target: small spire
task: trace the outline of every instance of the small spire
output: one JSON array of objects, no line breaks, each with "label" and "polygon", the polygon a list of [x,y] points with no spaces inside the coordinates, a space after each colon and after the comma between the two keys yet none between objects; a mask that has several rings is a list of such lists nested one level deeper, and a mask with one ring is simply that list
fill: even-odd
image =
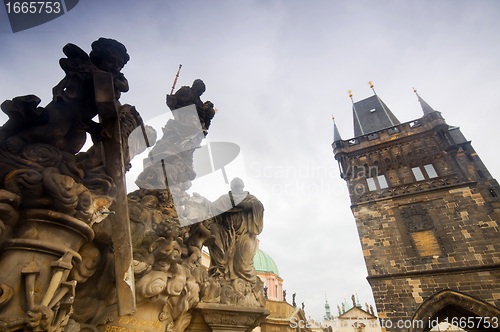
[{"label": "small spire", "polygon": [[414,93],[416,94],[419,102],[420,102],[424,115],[424,116],[433,112],[435,112],[435,110],[426,102],[420,97],[416,89],[414,87],[413,89]]},{"label": "small spire", "polygon": [[[333,115],[332,116],[333,123],[334,129],[334,133],[333,142],[341,141],[342,139],[339,131],[336,125]],[[325,297],[326,295],[326,290],[325,292]]]}]

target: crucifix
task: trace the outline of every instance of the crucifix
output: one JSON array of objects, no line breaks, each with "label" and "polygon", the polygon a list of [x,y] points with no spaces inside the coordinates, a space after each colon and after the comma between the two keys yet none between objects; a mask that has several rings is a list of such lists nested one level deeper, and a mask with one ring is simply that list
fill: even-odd
[{"label": "crucifix", "polygon": [[115,277],[118,305],[118,314],[122,316],[134,313],[136,309],[134,276],[132,267],[133,253],[130,230],[125,175],[121,129],[118,109],[119,105],[115,97],[112,73],[95,71],[93,75],[95,99],[100,121],[108,137],[103,137],[102,141],[104,162],[108,175],[114,179],[117,191],[115,201],[109,209],[115,212],[108,216],[112,226],[112,242],[114,250]]}]

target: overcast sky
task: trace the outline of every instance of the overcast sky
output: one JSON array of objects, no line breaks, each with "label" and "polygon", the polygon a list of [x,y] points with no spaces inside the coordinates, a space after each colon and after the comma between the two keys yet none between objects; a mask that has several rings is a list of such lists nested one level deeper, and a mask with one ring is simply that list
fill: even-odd
[{"label": "overcast sky", "polygon": [[[51,99],[51,89],[64,77],[57,61],[63,56],[62,47],[67,43],[74,43],[89,53],[91,43],[100,37],[114,38],[126,46],[131,59],[122,71],[129,81],[130,91],[122,95],[121,102],[135,105],[146,123],[160,124],[158,119],[166,119],[165,94],[170,91],[179,64],[183,65],[177,87],[190,84],[198,77],[205,81],[208,89],[201,99],[212,101],[219,110],[212,122],[207,140],[214,142],[233,142],[240,146],[241,154],[227,169],[229,177],[240,176],[245,180],[247,190],[258,197],[265,205],[264,230],[260,237],[260,247],[275,260],[291,303],[291,294],[297,292],[297,303],[306,303],[306,314],[319,320],[324,314],[324,294],[326,290],[333,314],[337,315],[336,305],[357,290],[361,304],[374,304],[345,184],[341,178],[331,148],[333,134],[332,113],[344,140],[353,137],[352,106],[346,90],[353,90],[354,102],[373,95],[367,83],[372,80],[379,95],[402,123],[421,117],[422,112],[412,87],[433,107],[441,112],[449,124],[460,126],[494,177],[499,176],[497,139],[500,104],[500,4],[499,0],[365,1],[156,1],[82,0],[73,10],[55,20],[13,35],[4,9],[0,9],[0,101],[27,94],[39,95],[44,107]],[[213,200],[227,191],[226,187],[201,185],[196,190]],[[223,178],[220,170],[213,175],[220,184]],[[0,119],[2,124],[7,118],[2,112]]]}]

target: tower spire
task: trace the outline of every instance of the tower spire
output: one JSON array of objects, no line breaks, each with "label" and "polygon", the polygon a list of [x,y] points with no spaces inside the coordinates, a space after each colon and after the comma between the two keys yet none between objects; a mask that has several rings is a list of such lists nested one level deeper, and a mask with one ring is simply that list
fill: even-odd
[{"label": "tower spire", "polygon": [[354,133],[355,137],[357,137],[376,132],[384,129],[393,127],[400,124],[399,120],[394,115],[384,102],[379,98],[374,89],[372,82],[370,80],[369,85],[373,91],[374,95],[358,102],[354,103],[351,92],[349,90],[349,95],[351,98],[353,105]]},{"label": "tower spire", "polygon": [[[352,92],[351,90],[348,90],[349,96],[352,102],[353,108],[353,113],[355,124],[356,124],[359,126],[360,131],[360,135],[365,135],[364,134],[364,131],[359,118],[358,113],[356,109],[355,102],[354,104]],[[358,136],[360,136],[359,135],[355,135]],[[356,125],[355,126],[356,129]]]},{"label": "tower spire", "polygon": [[[333,138],[333,142],[341,141],[342,139],[339,131],[336,125],[335,120],[332,114],[333,125],[334,133]],[[325,295],[326,297],[326,292]]]},{"label": "tower spire", "polygon": [[374,89],[374,86],[371,80],[367,83],[371,86],[370,87],[374,93],[374,94],[379,102],[380,106],[381,106],[390,122],[391,125],[394,126],[394,122],[389,115],[384,103],[381,100],[378,96]]},{"label": "tower spire", "polygon": [[330,309],[330,305],[329,305],[327,300],[326,289],[325,291],[325,311],[326,313],[323,319],[326,321],[330,321],[334,319],[334,318],[331,314]]},{"label": "tower spire", "polygon": [[419,102],[420,102],[424,115],[424,116],[433,112],[435,112],[435,110],[426,102],[420,97],[416,89],[414,87],[413,89],[414,93],[416,94]]}]

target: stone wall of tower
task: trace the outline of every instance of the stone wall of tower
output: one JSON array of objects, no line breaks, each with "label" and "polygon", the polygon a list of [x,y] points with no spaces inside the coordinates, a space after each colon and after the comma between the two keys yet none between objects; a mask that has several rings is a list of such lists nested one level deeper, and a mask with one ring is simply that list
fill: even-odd
[{"label": "stone wall of tower", "polygon": [[[396,326],[397,322],[409,321],[426,300],[443,290],[458,291],[500,309],[500,197],[500,188],[468,142],[454,138],[439,112],[434,112],[420,119],[352,140],[333,142],[334,154],[341,165],[342,175],[348,184],[354,214],[368,272],[368,276],[380,318],[391,320],[392,328],[387,325],[386,331],[409,331],[405,328]],[[412,169],[418,167],[426,179],[419,179]],[[377,189],[370,188],[369,177],[376,181]],[[436,174],[429,170],[426,165],[431,165]]]},{"label": "stone wall of tower", "polygon": [[[444,289],[452,289],[478,298],[496,307],[500,307],[500,245],[497,218],[489,212],[488,204],[498,210],[500,204],[496,198],[490,198],[477,187],[459,187],[428,192],[425,196],[415,195],[400,199],[394,199],[353,207],[353,211],[360,236],[364,255],[379,317],[391,319],[394,323],[400,320],[410,320],[418,307],[430,296]],[[433,227],[428,230],[412,232],[405,227],[404,210],[416,206],[420,208],[418,213],[428,213]]]}]

